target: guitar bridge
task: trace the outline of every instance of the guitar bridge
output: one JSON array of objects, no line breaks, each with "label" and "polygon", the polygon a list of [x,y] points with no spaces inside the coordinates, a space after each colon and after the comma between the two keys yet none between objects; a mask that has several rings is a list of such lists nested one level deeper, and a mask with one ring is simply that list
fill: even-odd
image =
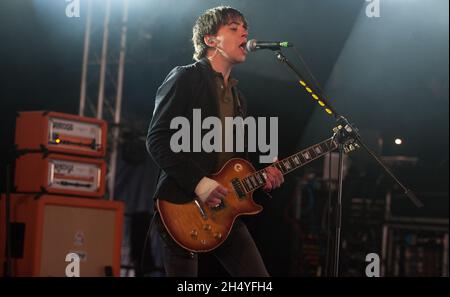
[{"label": "guitar bridge", "polygon": [[235,191],[238,196],[239,199],[244,199],[246,196],[245,191],[242,184],[238,178],[233,178],[231,182],[233,187]]}]

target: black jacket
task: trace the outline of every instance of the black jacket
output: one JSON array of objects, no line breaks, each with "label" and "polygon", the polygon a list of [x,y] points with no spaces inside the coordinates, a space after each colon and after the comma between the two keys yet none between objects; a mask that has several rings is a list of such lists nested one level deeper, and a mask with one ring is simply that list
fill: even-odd
[{"label": "black jacket", "polygon": [[[219,109],[213,70],[207,60],[203,59],[198,62],[185,66],[175,67],[168,75],[157,91],[155,102],[155,108],[152,120],[147,135],[147,149],[161,170],[155,193],[153,198],[170,201],[176,203],[183,203],[191,201],[195,198],[194,189],[203,177],[212,174],[217,162],[217,153],[195,152],[186,152],[174,153],[170,147],[171,136],[179,130],[170,129],[170,123],[172,119],[178,116],[186,117],[189,121],[191,126],[191,150],[192,148],[192,137],[193,109],[201,109],[202,120],[209,116],[219,117]],[[246,116],[246,103],[244,98],[237,88],[233,86],[233,91],[235,99],[235,115]],[[208,131],[201,131],[202,139]],[[246,157],[245,153],[238,157]]]}]

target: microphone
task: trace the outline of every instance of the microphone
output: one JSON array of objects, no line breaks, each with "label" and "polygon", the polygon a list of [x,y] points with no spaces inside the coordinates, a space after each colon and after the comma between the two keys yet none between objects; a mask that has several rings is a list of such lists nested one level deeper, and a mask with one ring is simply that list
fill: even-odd
[{"label": "microphone", "polygon": [[250,39],[246,44],[246,48],[248,52],[255,51],[261,49],[279,50],[281,47],[285,48],[294,46],[293,45],[293,44],[289,42],[278,42],[262,41],[258,41],[254,39]]}]

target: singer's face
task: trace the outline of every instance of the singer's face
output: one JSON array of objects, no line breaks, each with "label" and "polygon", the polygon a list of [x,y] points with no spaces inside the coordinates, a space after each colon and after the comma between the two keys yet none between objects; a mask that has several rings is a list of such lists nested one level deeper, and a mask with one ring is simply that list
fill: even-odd
[{"label": "singer's face", "polygon": [[248,34],[247,27],[242,21],[238,19],[230,20],[230,21],[227,25],[221,26],[217,33],[215,37],[217,41],[217,45],[216,47],[220,54],[228,60],[231,64],[235,64],[244,62],[246,58],[247,53],[246,49],[246,45]]}]

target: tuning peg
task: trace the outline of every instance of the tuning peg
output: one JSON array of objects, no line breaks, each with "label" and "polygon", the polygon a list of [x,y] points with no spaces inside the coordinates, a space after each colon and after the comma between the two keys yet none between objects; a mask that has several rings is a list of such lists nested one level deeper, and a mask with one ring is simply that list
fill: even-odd
[{"label": "tuning peg", "polygon": [[343,126],[341,125],[339,125],[335,127],[334,126],[333,131],[335,133],[339,133],[337,132],[343,128]]}]

